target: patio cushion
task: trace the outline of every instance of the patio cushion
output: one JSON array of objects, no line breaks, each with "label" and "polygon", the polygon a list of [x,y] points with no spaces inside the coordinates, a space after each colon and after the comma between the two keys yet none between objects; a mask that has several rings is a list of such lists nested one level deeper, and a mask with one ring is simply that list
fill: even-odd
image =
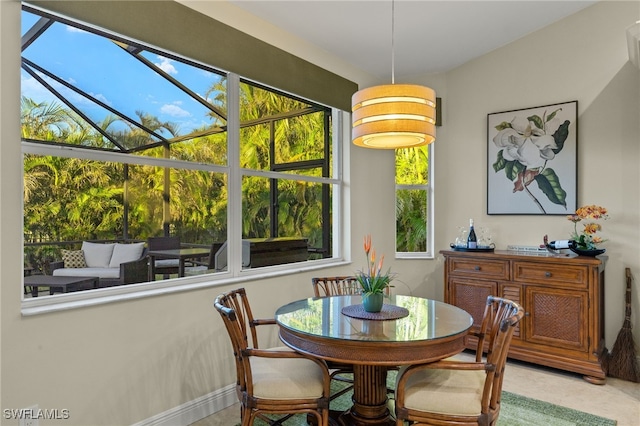
[{"label": "patio cushion", "polygon": [[68,250],[62,249],[62,259],[64,263],[64,268],[83,268],[87,267],[85,260],[84,253],[82,250]]},{"label": "patio cushion", "polygon": [[158,267],[178,267],[179,265],[179,260],[177,259],[159,259],[155,260],[155,266]]},{"label": "patio cushion", "polygon": [[82,249],[84,253],[85,261],[88,268],[107,268],[110,266],[110,262],[114,248],[115,243],[108,244],[94,243],[84,241],[82,244]]},{"label": "patio cushion", "polygon": [[141,256],[144,249],[144,243],[138,243],[126,244],[116,243],[113,249],[113,251],[109,265],[109,267],[113,268],[117,268],[122,263],[138,260]]},{"label": "patio cushion", "polygon": [[84,277],[97,277],[103,279],[107,278],[110,279],[118,279],[120,274],[120,268],[89,268],[65,268],[55,269],[52,274],[54,276],[61,276]]}]

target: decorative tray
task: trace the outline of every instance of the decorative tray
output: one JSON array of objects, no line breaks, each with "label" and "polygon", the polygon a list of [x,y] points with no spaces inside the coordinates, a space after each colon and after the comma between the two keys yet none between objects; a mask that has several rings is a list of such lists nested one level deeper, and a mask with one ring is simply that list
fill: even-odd
[{"label": "decorative tray", "polygon": [[357,305],[352,305],[346,306],[341,309],[342,314],[356,319],[379,320],[389,320],[402,318],[408,316],[410,312],[406,308],[394,305],[385,304],[384,303],[380,312],[366,312],[362,303]]},{"label": "decorative tray", "polygon": [[450,244],[450,246],[454,251],[467,252],[492,252],[494,251],[494,247],[486,246],[481,246],[474,249],[461,246],[457,246],[454,244]]}]

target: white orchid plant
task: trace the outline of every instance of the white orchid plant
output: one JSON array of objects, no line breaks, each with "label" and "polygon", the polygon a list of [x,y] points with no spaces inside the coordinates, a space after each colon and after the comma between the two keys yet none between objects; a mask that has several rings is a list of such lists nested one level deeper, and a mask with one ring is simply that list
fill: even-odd
[{"label": "white orchid plant", "polygon": [[504,121],[494,127],[499,132],[493,139],[494,144],[500,149],[493,167],[496,173],[503,169],[507,178],[514,183],[513,192],[526,191],[531,197],[542,212],[546,213],[545,209],[536,197],[529,191],[528,186],[535,181],[540,189],[552,203],[566,207],[566,194],[555,171],[547,165],[563,148],[569,133],[570,120],[566,120],[556,128],[551,129],[547,128],[554,123],[553,118],[563,109],[559,108],[548,114],[546,109],[542,116],[535,114],[528,117],[516,116],[510,122]]}]

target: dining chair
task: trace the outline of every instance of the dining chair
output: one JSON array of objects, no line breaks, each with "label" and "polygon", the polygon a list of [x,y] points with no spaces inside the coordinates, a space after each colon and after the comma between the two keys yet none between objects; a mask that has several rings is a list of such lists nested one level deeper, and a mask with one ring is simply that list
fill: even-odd
[{"label": "dining chair", "polygon": [[[312,278],[312,285],[315,297],[326,297],[338,295],[352,295],[361,293],[361,287],[355,276],[336,276],[334,277],[316,277]],[[340,382],[350,384],[335,392],[331,396],[331,401],[346,393],[353,390],[353,366],[349,364],[332,361],[327,361],[331,374],[331,379]],[[387,392],[393,393],[395,389],[389,388]],[[389,295],[389,287],[387,287],[386,295]],[[397,369],[394,367],[390,367],[389,370]]]},{"label": "dining chair", "polygon": [[349,295],[358,294],[361,292],[361,288],[355,276],[338,276],[334,277],[316,277],[312,278],[312,285],[315,297],[325,297],[337,295]]},{"label": "dining chair", "polygon": [[398,373],[396,381],[395,404],[396,426],[402,426],[406,420],[415,425],[433,424],[480,425],[496,425],[500,410],[500,401],[507,355],[515,327],[525,314],[522,307],[510,300],[498,297],[488,296],[480,330],[469,333],[477,339],[476,353],[474,362],[466,361],[458,355],[433,363],[408,366],[403,366]]},{"label": "dining chair", "polygon": [[[351,295],[360,293],[360,286],[355,276],[337,276],[335,277],[316,277],[312,278],[312,285],[315,297],[327,297],[337,295]],[[331,395],[331,401],[348,392],[353,390],[353,366],[349,364],[332,361],[326,361],[330,371],[331,380],[349,384]]]},{"label": "dining chair", "polygon": [[[149,251],[158,250],[181,249],[181,242],[179,237],[175,236],[163,236],[161,237],[149,237],[147,240],[147,247]],[[155,273],[158,274],[162,274],[166,279],[171,274],[179,274],[179,259],[156,259],[154,263]],[[149,278],[153,280],[154,276]]]},{"label": "dining chair", "polygon": [[280,425],[284,419],[274,419],[265,416],[273,414],[284,414],[286,418],[299,414],[306,414],[315,419],[317,425],[328,426],[330,381],[329,373],[326,363],[322,360],[293,351],[286,346],[266,349],[259,349],[257,326],[275,324],[275,319],[254,319],[245,289],[240,288],[217,296],[214,303],[215,308],[220,314],[231,340],[235,360],[237,377],[236,392],[241,405],[241,426],[251,426],[257,417],[271,425]]}]

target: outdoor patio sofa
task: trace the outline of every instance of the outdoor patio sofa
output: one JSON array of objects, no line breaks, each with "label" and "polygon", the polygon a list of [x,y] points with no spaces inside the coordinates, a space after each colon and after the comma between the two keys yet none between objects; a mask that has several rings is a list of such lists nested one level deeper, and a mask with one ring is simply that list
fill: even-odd
[{"label": "outdoor patio sofa", "polygon": [[147,250],[144,243],[95,243],[84,241],[81,250],[63,250],[63,260],[51,262],[50,266],[52,275],[56,276],[89,277],[99,277],[99,287],[107,287],[148,281],[148,267]]}]

